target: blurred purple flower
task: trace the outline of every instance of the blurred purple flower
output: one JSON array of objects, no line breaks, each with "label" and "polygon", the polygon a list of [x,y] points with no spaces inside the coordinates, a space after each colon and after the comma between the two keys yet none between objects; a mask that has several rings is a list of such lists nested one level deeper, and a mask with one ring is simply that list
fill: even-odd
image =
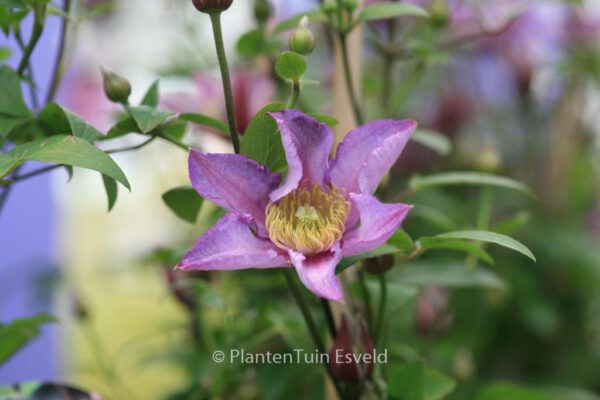
[{"label": "blurred purple flower", "polygon": [[373,195],[380,181],[396,161],[417,125],[413,120],[387,120],[373,121],[350,132],[338,148],[336,159],[329,160],[334,134],[328,126],[298,111],[289,110],[271,114],[279,126],[289,168],[283,184],[280,174],[274,173],[243,155],[223,154],[205,154],[194,150],[190,153],[189,166],[191,183],[201,196],[230,211],[202,236],[177,266],[183,269],[214,270],[232,270],[256,267],[269,268],[293,265],[304,285],[318,296],[341,302],[342,293],[334,270],[340,259],[369,251],[386,242],[398,228],[411,207],[404,204],[382,204]]},{"label": "blurred purple flower", "polygon": [[[348,382],[352,383],[361,381],[370,376],[374,368],[374,360],[372,359],[375,355],[374,345],[364,320],[359,314],[354,322],[345,314],[342,315],[341,324],[329,353],[329,368],[333,376],[343,382]],[[368,354],[371,357],[363,357]],[[357,355],[361,355],[360,359]]]}]

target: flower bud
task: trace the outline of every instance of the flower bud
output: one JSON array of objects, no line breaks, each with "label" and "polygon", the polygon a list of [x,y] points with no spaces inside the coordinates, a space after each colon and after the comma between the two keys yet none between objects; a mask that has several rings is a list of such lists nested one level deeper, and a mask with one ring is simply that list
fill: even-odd
[{"label": "flower bud", "polygon": [[132,90],[131,85],[127,79],[111,71],[104,68],[101,68],[103,79],[104,90],[106,95],[111,101],[119,103],[126,103],[130,95]]},{"label": "flower bud", "polygon": [[335,0],[324,0],[321,6],[321,9],[324,13],[329,14],[334,12],[338,9]]},{"label": "flower bud", "polygon": [[221,12],[227,10],[232,4],[234,0],[192,0],[194,7],[200,11],[206,13],[210,13]]},{"label": "flower bud", "polygon": [[[358,315],[354,323],[344,314],[333,345],[329,353],[329,367],[333,376],[337,379],[343,382],[358,382],[369,377],[373,370],[375,352],[373,343],[367,329],[366,324],[362,316]],[[371,354],[370,359],[363,356],[367,354]],[[355,348],[360,354],[360,359],[355,352]],[[357,363],[357,359],[361,360]]]},{"label": "flower bud", "polygon": [[304,16],[299,23],[298,27],[291,36],[289,45],[291,50],[297,53],[302,55],[306,55],[310,54],[313,50],[315,46],[315,41],[314,36],[308,28],[308,17]]},{"label": "flower bud", "polygon": [[365,268],[368,273],[375,275],[380,275],[385,273],[393,267],[395,260],[393,254],[384,255],[379,257],[375,257],[369,258],[365,260]]},{"label": "flower bud", "polygon": [[452,315],[447,313],[447,309],[450,301],[447,289],[436,287],[430,287],[425,289],[416,301],[415,316],[415,326],[418,333],[423,336],[429,336],[435,334],[442,334],[448,331],[452,322]]},{"label": "flower bud", "polygon": [[431,16],[431,20],[434,25],[439,27],[443,27],[447,25],[449,21],[450,15],[447,0],[432,0],[429,10]]},{"label": "flower bud", "polygon": [[268,0],[256,0],[255,3],[254,9],[254,13],[256,20],[262,23],[263,22],[267,21],[271,15],[272,11],[271,6]]},{"label": "flower bud", "polygon": [[358,6],[358,1],[356,0],[345,0],[343,1],[343,5],[348,11],[352,12],[356,10]]}]

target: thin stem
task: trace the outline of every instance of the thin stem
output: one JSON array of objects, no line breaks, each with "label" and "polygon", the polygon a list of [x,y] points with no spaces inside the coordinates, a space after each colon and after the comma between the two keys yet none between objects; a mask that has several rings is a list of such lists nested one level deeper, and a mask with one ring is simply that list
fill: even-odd
[{"label": "thin stem", "polygon": [[335,322],[329,301],[325,299],[321,299],[321,303],[327,324],[328,328],[332,338],[336,338],[336,329]]},{"label": "thin stem", "polygon": [[[317,349],[320,354],[326,354],[326,350],[315,321],[295,279],[294,273],[289,269],[285,268],[283,271],[291,294],[299,308],[303,316],[314,343]],[[344,398],[342,395],[342,389],[338,381],[332,374],[327,364],[323,364],[323,365],[332,381],[340,398]]]},{"label": "thin stem", "polygon": [[32,33],[28,43],[25,49],[17,70],[18,75],[22,77],[24,76],[25,69],[28,67],[30,60],[32,54],[43,32],[44,27],[43,18],[43,11],[37,11],[36,9],[33,25]]},{"label": "thin stem", "polygon": [[355,90],[349,58],[349,55],[347,41],[347,33],[340,33],[339,37],[340,41],[340,45],[342,53],[342,61],[344,70],[345,80],[348,92],[351,102],[355,120],[358,125],[362,125],[364,121],[360,104]]},{"label": "thin stem", "polygon": [[235,115],[232,90],[229,68],[224,45],[221,23],[221,12],[210,13],[211,24],[212,25],[216,49],[222,77],[225,101],[230,134],[234,149],[236,154],[240,154],[240,142]]},{"label": "thin stem", "polygon": [[387,293],[388,289],[387,284],[387,280],[384,274],[380,274],[382,275],[378,275],[379,279],[380,287],[380,298],[379,305],[376,322],[374,330],[374,341],[377,346],[382,335],[384,322],[387,303]]},{"label": "thin stem", "polygon": [[369,327],[373,327],[373,322],[374,324],[373,318],[372,305],[370,293],[366,285],[366,281],[365,274],[363,270],[359,270],[358,275],[358,281],[359,287],[362,293],[364,301],[365,318]]},{"label": "thin stem", "polygon": [[[53,70],[53,73],[50,85],[45,101],[46,104],[52,102],[56,96],[64,71],[64,58],[66,51],[66,44],[68,21],[68,17],[64,17],[61,26],[59,42],[59,46]],[[68,16],[70,15],[71,5],[71,0],[64,0],[63,7],[63,12]]]},{"label": "thin stem", "polygon": [[293,83],[292,87],[292,91],[286,107],[288,109],[293,109],[300,95],[301,91],[301,86],[299,81],[295,80]]},{"label": "thin stem", "polygon": [[[9,185],[4,187],[1,194],[0,195],[0,216],[1,214],[3,209],[6,204],[9,197],[12,191],[12,186],[10,183]],[[17,166],[19,167],[16,167],[13,173],[13,175],[18,173],[18,172],[21,167],[22,166]]]},{"label": "thin stem", "polygon": [[[28,65],[26,69],[27,79],[27,85],[29,89],[30,98],[34,109],[39,109],[39,104],[36,91],[35,80],[32,66]],[[25,51],[26,45],[22,37],[20,29],[16,29],[14,35],[15,33],[15,38],[19,48],[23,54]]]}]

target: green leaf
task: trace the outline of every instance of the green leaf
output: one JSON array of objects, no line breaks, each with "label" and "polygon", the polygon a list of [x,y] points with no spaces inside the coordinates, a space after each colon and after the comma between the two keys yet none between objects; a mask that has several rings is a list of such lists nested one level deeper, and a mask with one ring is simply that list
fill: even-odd
[{"label": "green leaf", "polygon": [[400,229],[400,230],[396,231],[388,241],[388,245],[389,244],[396,248],[405,253],[412,253],[415,249],[415,244],[411,237],[404,231]]},{"label": "green leaf", "polygon": [[0,364],[4,363],[20,349],[39,335],[41,325],[56,321],[52,316],[45,314],[41,314],[36,316],[16,320],[6,325],[0,325]]},{"label": "green leaf", "polygon": [[20,80],[16,72],[6,66],[0,66],[0,114],[17,117],[30,117],[31,113],[24,101],[22,95]]},{"label": "green leaf", "polygon": [[445,230],[456,230],[459,225],[444,213],[434,208],[425,205],[417,204],[411,211],[409,215],[410,218],[420,218],[424,220]]},{"label": "green leaf", "polygon": [[409,266],[394,272],[393,276],[395,281],[408,285],[413,285],[421,287],[434,286],[439,286],[463,288],[488,288],[506,291],[507,287],[503,280],[496,274],[484,268],[468,268],[462,264],[451,264],[446,262],[441,264],[433,263],[414,263]]},{"label": "green leaf", "polygon": [[399,366],[395,365],[388,366],[389,370],[388,374],[389,378],[388,383],[388,395],[390,399],[399,400],[425,400],[425,396],[424,388],[425,378],[424,365],[422,361],[414,361]]},{"label": "green leaf", "polygon": [[246,57],[252,57],[262,53],[267,47],[267,41],[264,35],[264,29],[254,29],[242,35],[238,41],[236,46],[238,53]]},{"label": "green leaf", "polygon": [[420,144],[433,150],[437,153],[443,156],[449,155],[452,151],[453,147],[452,143],[449,138],[445,135],[441,133],[429,130],[419,129],[411,136],[411,140]]},{"label": "green leaf", "polygon": [[276,63],[275,67],[277,73],[281,78],[293,81],[299,81],[302,76],[303,76],[307,69],[307,63],[304,57],[298,54],[291,51],[285,51],[278,57]]},{"label": "green leaf", "polygon": [[9,151],[7,155],[20,161],[31,160],[77,166],[98,171],[122,183],[126,188],[130,189],[129,183],[125,175],[119,166],[113,161],[111,157],[87,141],[72,135],[60,135],[31,142],[17,146]]},{"label": "green leaf", "polygon": [[419,247],[424,250],[437,249],[442,249],[463,251],[473,255],[490,264],[494,263],[493,259],[487,252],[471,243],[455,239],[449,239],[437,237],[423,237],[418,240]]},{"label": "green leaf", "polygon": [[256,114],[250,122],[246,131],[241,138],[241,153],[246,155],[250,158],[267,167],[271,172],[279,172],[283,170],[287,167],[287,162],[283,146],[276,122],[266,113],[282,111],[286,106],[282,103],[274,103],[265,107]]},{"label": "green leaf", "polygon": [[141,105],[148,106],[154,108],[158,105],[159,101],[159,82],[157,79],[150,87],[142,100]]},{"label": "green leaf", "polygon": [[504,234],[513,234],[521,230],[528,224],[531,219],[531,214],[527,211],[522,211],[506,219],[493,226],[493,231],[497,233]]},{"label": "green leaf", "polygon": [[384,19],[391,19],[406,16],[411,16],[429,18],[429,13],[423,8],[412,4],[404,3],[374,3],[376,4],[371,4],[365,7],[359,15],[358,19],[361,21],[368,21]]},{"label": "green leaf", "polygon": [[114,207],[116,203],[118,195],[118,189],[117,182],[113,179],[103,174],[102,176],[103,182],[107,196],[108,202],[108,211],[110,212]]},{"label": "green leaf", "polygon": [[0,114],[0,137],[6,137],[16,128],[27,121],[29,119],[26,117],[20,117],[5,115]]},{"label": "green leaf", "polygon": [[98,130],[86,122],[80,117],[66,108],[55,103],[50,103],[41,112],[38,118],[42,127],[52,135],[63,134],[70,134],[79,137],[88,141],[94,141],[104,139],[104,135]]},{"label": "green leaf", "polygon": [[274,29],[274,33],[277,34],[289,29],[293,29],[297,27],[301,19],[306,16],[311,24],[327,22],[327,16],[319,10],[315,11],[298,14],[290,18],[279,23]]},{"label": "green leaf", "polygon": [[173,113],[166,111],[158,110],[146,105],[135,107],[126,107],[129,114],[135,121],[142,133],[149,133],[157,127],[162,124],[170,117],[174,115]]},{"label": "green leaf", "polygon": [[0,178],[2,178],[6,176],[12,172],[17,166],[21,164],[22,161],[19,160],[12,157],[8,155],[2,154],[0,154]]},{"label": "green leaf", "polygon": [[229,133],[229,128],[227,124],[222,121],[205,115],[192,113],[183,113],[185,114],[180,114],[178,118],[183,121],[190,122],[206,126],[213,128],[228,135]]},{"label": "green leaf", "polygon": [[401,250],[391,245],[385,244],[369,252],[363,253],[359,255],[350,257],[344,258],[339,262],[336,268],[336,274],[340,273],[347,268],[363,260],[370,258],[397,253]]},{"label": "green leaf", "polygon": [[519,191],[530,196],[535,197],[533,191],[526,185],[520,182],[508,178],[486,173],[472,172],[449,172],[426,176],[416,176],[411,179],[409,183],[410,189],[415,192],[428,188],[440,186],[463,185],[491,186]]},{"label": "green leaf", "polygon": [[460,231],[444,233],[436,236],[438,238],[461,239],[493,243],[505,247],[518,252],[530,258],[535,262],[536,259],[532,252],[524,245],[511,237],[493,232],[472,230],[474,231]]},{"label": "green leaf", "polygon": [[453,379],[442,373],[436,370],[426,368],[424,377],[425,385],[425,400],[440,400],[452,392],[456,387],[456,383]]},{"label": "green leaf", "polygon": [[195,223],[202,204],[203,200],[193,188],[188,186],[184,186],[175,188],[163,194],[162,198],[167,206],[180,218],[191,223]]},{"label": "green leaf", "polygon": [[131,116],[127,116],[120,120],[112,127],[110,129],[107,134],[106,139],[112,139],[120,137],[126,135],[130,133],[142,133],[135,120]]},{"label": "green leaf", "polygon": [[540,390],[512,384],[508,383],[500,383],[489,386],[477,395],[477,400],[545,400],[559,400],[559,398]]}]

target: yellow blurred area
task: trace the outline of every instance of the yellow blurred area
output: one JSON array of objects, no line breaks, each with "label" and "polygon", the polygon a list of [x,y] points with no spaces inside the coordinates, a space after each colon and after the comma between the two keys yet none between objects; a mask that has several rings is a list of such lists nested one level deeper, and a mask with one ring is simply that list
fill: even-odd
[{"label": "yellow blurred area", "polygon": [[65,276],[71,293],[76,292],[90,316],[79,324],[73,316],[73,294],[64,299],[62,349],[65,378],[87,388],[96,388],[110,399],[157,399],[181,387],[183,380],[182,372],[168,362],[168,354],[185,340],[185,317],[183,309],[168,294],[162,271],[158,266],[140,265],[140,258],[162,245],[191,234],[192,226],[178,221],[162,202],[161,195],[171,188],[188,183],[186,162],[188,153],[167,144],[156,143],[138,153],[117,158],[130,180],[133,189],[131,193],[120,186],[116,209],[107,214],[107,201],[98,174],[77,170],[71,183],[65,186],[61,181],[59,195],[63,221],[61,236]]}]

